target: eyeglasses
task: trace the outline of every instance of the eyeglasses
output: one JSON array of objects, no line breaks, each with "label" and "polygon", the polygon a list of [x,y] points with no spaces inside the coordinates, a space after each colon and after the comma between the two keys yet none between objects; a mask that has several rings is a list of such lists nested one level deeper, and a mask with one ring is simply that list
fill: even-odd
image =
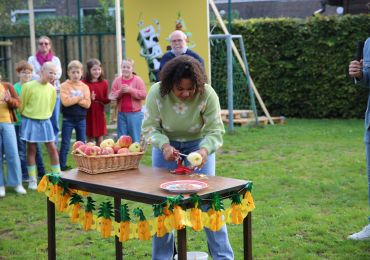
[{"label": "eyeglasses", "polygon": [[183,42],[183,39],[174,39],[176,40],[171,40],[172,43],[179,43]]},{"label": "eyeglasses", "polygon": [[39,42],[39,45],[45,45],[46,46],[50,44],[47,42]]}]

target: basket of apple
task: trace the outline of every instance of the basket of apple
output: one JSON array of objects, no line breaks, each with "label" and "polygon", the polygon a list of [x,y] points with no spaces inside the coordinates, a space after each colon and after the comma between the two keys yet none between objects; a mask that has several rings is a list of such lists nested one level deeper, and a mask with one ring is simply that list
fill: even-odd
[{"label": "basket of apple", "polygon": [[106,139],[101,142],[100,146],[96,146],[93,142],[85,143],[77,140],[73,145],[72,151],[72,155],[76,163],[78,169],[89,174],[96,174],[109,172],[126,170],[138,168],[141,159],[144,153],[144,149],[140,143],[132,143],[132,137],[123,134],[115,143],[113,139]]}]

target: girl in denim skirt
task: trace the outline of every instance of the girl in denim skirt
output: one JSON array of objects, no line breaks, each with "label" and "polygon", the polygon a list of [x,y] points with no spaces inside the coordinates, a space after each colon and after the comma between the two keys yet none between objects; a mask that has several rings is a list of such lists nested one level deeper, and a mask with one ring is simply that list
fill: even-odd
[{"label": "girl in denim skirt", "polygon": [[22,89],[21,96],[22,103],[20,108],[20,112],[22,116],[21,135],[21,139],[27,142],[27,167],[30,179],[28,188],[32,190],[37,190],[36,165],[35,157],[37,143],[45,143],[50,157],[51,167],[52,172],[59,174],[60,170],[58,154],[55,143],[55,136],[50,119],[52,115],[56,101],[56,89],[49,83],[54,80],[57,70],[54,64],[50,62],[45,62],[41,68],[40,79],[31,81],[24,84]]}]

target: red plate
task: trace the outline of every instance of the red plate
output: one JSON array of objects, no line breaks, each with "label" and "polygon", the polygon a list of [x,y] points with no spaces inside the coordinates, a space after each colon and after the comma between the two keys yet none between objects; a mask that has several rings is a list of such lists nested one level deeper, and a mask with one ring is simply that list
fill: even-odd
[{"label": "red plate", "polygon": [[206,182],[194,180],[179,180],[177,181],[171,181],[160,184],[160,188],[173,193],[191,193],[199,191],[208,187],[208,185]]}]

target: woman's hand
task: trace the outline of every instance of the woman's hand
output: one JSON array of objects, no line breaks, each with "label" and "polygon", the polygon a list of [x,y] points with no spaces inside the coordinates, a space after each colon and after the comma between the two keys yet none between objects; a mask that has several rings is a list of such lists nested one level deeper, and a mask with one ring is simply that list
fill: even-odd
[{"label": "woman's hand", "polygon": [[177,150],[169,144],[167,143],[162,146],[162,152],[165,160],[170,161],[175,161],[177,159],[178,155],[178,150]]},{"label": "woman's hand", "polygon": [[196,151],[196,152],[200,154],[202,158],[202,162],[201,165],[197,166],[197,168],[201,168],[205,165],[208,160],[208,151],[204,148],[200,148],[200,149]]},{"label": "woman's hand", "polygon": [[123,86],[122,84],[121,91],[123,94],[130,92],[130,87],[128,85],[124,84]]},{"label": "woman's hand", "polygon": [[354,60],[350,62],[349,67],[349,74],[352,78],[353,77],[360,79],[362,78],[362,74],[363,60],[360,61]]}]

